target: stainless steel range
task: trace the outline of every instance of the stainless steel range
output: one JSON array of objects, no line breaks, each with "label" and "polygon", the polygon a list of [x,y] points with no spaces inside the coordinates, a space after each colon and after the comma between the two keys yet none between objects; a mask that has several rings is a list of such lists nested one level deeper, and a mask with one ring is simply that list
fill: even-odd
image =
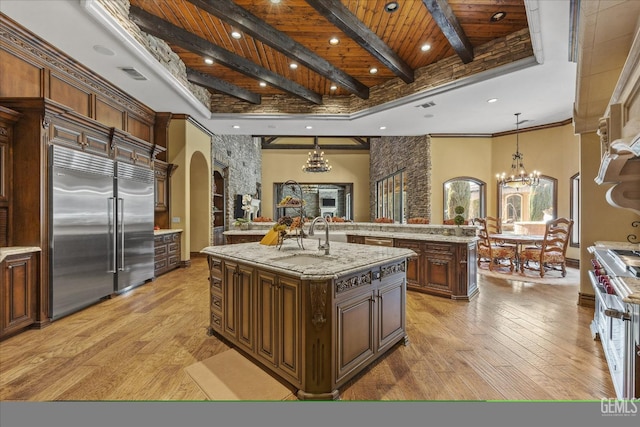
[{"label": "stainless steel range", "polygon": [[595,306],[594,319],[590,325],[593,337],[601,341],[616,393],[616,399],[631,399],[640,397],[640,381],[639,377],[640,365],[638,361],[640,348],[640,318],[639,305],[628,302],[626,298],[631,292],[625,282],[625,278],[635,278],[637,272],[635,263],[636,257],[640,262],[640,255],[634,251],[590,247],[589,250],[595,257],[591,260],[594,270],[588,271],[595,294]]}]

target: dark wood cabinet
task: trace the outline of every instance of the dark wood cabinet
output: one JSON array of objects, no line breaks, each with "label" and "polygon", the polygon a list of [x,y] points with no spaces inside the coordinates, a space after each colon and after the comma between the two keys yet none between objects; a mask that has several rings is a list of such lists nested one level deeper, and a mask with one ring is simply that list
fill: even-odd
[{"label": "dark wood cabinet", "polygon": [[227,203],[225,195],[226,189],[226,183],[224,175],[224,171],[216,170],[214,171],[213,206],[214,238],[213,245],[221,245],[225,244],[224,232],[226,224],[226,205]]},{"label": "dark wood cabinet", "polygon": [[155,160],[154,165],[154,224],[161,229],[166,229],[170,228],[170,217],[169,219],[171,197],[170,186],[170,179],[177,166],[173,164],[163,162],[163,161]]},{"label": "dark wood cabinet", "polygon": [[181,232],[173,232],[156,235],[154,238],[154,248],[155,252],[154,261],[154,270],[155,276],[158,276],[179,267],[180,266],[181,246]]},{"label": "dark wood cabinet", "polygon": [[[237,235],[230,234],[226,234],[226,243],[229,244],[243,243],[256,242],[260,242],[264,236],[264,234],[251,234],[253,235],[245,234],[235,234]],[[266,235],[266,230],[265,233]]]},{"label": "dark wood cabinet", "polygon": [[13,169],[12,146],[13,142],[14,126],[21,114],[8,108],[0,106],[0,247],[12,246],[12,235],[11,231],[12,225],[12,214],[13,210],[12,205],[13,175],[12,171]]},{"label": "dark wood cabinet", "polygon": [[19,254],[9,255],[0,263],[1,280],[0,287],[0,339],[13,335],[30,327],[36,323],[38,314],[38,291],[39,278],[38,274],[39,258],[39,252],[28,252]]},{"label": "dark wood cabinet", "polygon": [[478,293],[477,282],[476,242],[442,242],[426,240],[384,237],[368,238],[362,235],[347,235],[347,241],[350,243],[371,244],[385,247],[391,240],[394,246],[413,250],[417,256],[407,260],[406,273],[407,289],[455,299],[468,300]]},{"label": "dark wood cabinet", "polygon": [[266,267],[209,254],[210,310],[210,334],[220,335],[236,346],[257,363],[298,390],[297,395],[299,399],[337,399],[338,389],[399,342],[407,342],[405,323],[406,283],[404,274],[406,266],[404,259],[391,263],[373,265],[367,269],[334,279],[303,279]]}]

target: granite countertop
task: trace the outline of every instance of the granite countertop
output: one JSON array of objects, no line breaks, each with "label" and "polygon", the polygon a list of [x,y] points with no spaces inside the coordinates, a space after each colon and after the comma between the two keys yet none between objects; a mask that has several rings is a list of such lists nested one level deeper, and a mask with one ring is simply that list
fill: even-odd
[{"label": "granite countertop", "polygon": [[14,246],[10,247],[4,247],[0,248],[0,262],[4,261],[7,256],[27,253],[34,252],[40,252],[41,248],[37,247],[21,246]]},{"label": "granite countertop", "polygon": [[[616,276],[617,282],[619,280],[621,289],[616,289],[623,297],[623,301],[635,304],[640,304],[640,278],[620,276]],[[640,250],[640,244],[636,243],[609,241],[599,241],[594,243],[594,247],[597,249],[602,249],[607,250],[607,249]],[[616,281],[613,281],[613,285],[617,287]]]},{"label": "granite countertop", "polygon": [[[425,233],[418,233],[387,231],[359,230],[332,230],[330,227],[330,243],[332,235],[347,235],[371,237],[389,238],[441,242],[464,243],[474,242],[479,239],[475,236],[461,236]],[[222,233],[225,235],[241,235],[264,236],[269,229],[267,228],[258,228],[260,229],[236,230],[229,230]],[[324,237],[324,231],[319,228],[316,232],[316,236]],[[308,232],[308,228],[305,228],[305,232]]]},{"label": "granite countertop", "polygon": [[416,256],[415,252],[409,249],[389,247],[384,247],[336,242],[330,242],[330,255],[324,255],[324,250],[317,250],[317,241],[313,239],[303,239],[304,250],[300,248],[295,239],[285,240],[280,250],[275,246],[268,246],[255,242],[216,246],[210,246],[202,249],[201,253],[218,256],[221,258],[244,262],[251,265],[294,276],[304,280],[323,280],[334,279],[363,269],[371,266],[393,262]]},{"label": "granite countertop", "polygon": [[159,230],[154,230],[154,234],[155,236],[168,234],[180,232],[184,231],[181,229],[161,229]]}]

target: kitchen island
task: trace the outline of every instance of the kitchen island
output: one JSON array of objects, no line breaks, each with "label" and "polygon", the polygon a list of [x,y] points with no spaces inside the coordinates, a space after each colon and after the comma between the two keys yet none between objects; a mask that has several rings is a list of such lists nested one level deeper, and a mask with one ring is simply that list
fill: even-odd
[{"label": "kitchen island", "polygon": [[[357,223],[331,223],[329,229],[330,241],[357,243],[366,245],[398,247],[412,249],[417,256],[409,260],[407,267],[407,289],[461,301],[469,301],[479,293],[477,282],[477,227],[473,225],[459,227],[448,225],[424,224]],[[250,223],[247,230],[230,230],[224,232],[228,244],[260,241],[274,223]],[[323,230],[323,225],[319,223],[317,229]],[[318,234],[321,238],[323,234],[321,230]]]},{"label": "kitchen island", "polygon": [[336,400],[339,396],[339,388],[400,342],[408,343],[405,324],[406,278],[407,260],[416,255],[411,249],[332,242],[329,255],[317,250],[316,240],[306,239],[302,250],[294,241],[286,241],[280,249],[255,242],[206,247],[201,252],[208,255],[210,291],[210,334],[215,334],[233,345],[246,356],[297,390],[296,396],[302,400]]}]

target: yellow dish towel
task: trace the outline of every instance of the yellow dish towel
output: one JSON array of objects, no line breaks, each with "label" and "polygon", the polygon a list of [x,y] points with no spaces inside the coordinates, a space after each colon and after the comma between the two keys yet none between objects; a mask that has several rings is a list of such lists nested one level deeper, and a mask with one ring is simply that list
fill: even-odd
[{"label": "yellow dish towel", "polygon": [[271,228],[261,240],[260,243],[264,245],[277,245],[278,239],[278,232],[272,229]]}]

